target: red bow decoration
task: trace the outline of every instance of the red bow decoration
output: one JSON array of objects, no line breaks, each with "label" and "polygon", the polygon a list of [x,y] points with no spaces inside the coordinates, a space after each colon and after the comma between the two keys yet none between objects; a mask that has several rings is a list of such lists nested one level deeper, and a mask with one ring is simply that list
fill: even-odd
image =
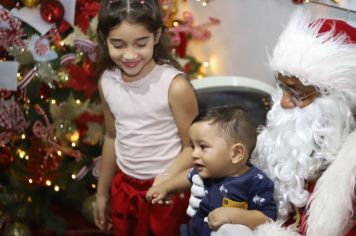
[{"label": "red bow decoration", "polygon": [[183,15],[183,21],[180,25],[172,27],[167,31],[172,33],[176,44],[177,46],[180,42],[179,33],[184,32],[190,35],[192,39],[197,40],[207,40],[211,37],[211,33],[210,32],[207,28],[214,25],[220,24],[220,20],[219,19],[210,17],[209,22],[196,26],[192,25],[194,24],[194,18],[190,12],[184,12]]},{"label": "red bow decoration", "polygon": [[184,12],[183,16],[184,18],[182,22],[178,25],[173,27],[168,30],[172,35],[172,42],[173,46],[176,50],[177,55],[183,58],[187,57],[186,56],[186,51],[188,40],[192,39],[195,40],[207,40],[211,37],[211,33],[207,28],[211,26],[219,24],[221,20],[214,18],[209,18],[209,22],[196,26],[194,26],[194,18],[190,12]]},{"label": "red bow decoration", "polygon": [[5,101],[4,99],[0,99],[0,145],[3,145],[9,142],[16,133],[22,132],[28,127],[28,123],[26,122],[23,114],[17,102],[10,100]]},{"label": "red bow decoration", "polygon": [[[92,114],[88,112],[84,112],[78,117],[74,120],[75,123],[79,131],[80,135],[80,137],[86,137],[88,130],[88,123],[91,122],[101,124],[104,120],[104,118],[102,114]],[[84,143],[86,142],[84,141],[83,141]]]},{"label": "red bow decoration", "polygon": [[99,12],[100,7],[100,3],[96,1],[90,0],[77,0],[76,3],[75,26],[76,24],[85,34],[88,29],[90,25],[90,22],[91,18],[95,17]]},{"label": "red bow decoration", "polygon": [[79,91],[83,92],[86,97],[86,98],[90,98],[93,93],[97,90],[97,83],[95,80],[95,71],[94,73],[92,62],[87,58],[85,58],[82,65],[68,64],[66,67],[68,71],[69,76],[69,80],[65,85],[65,86],[73,89]]},{"label": "red bow decoration", "polygon": [[25,44],[21,38],[26,35],[25,34],[22,27],[23,23],[17,18],[10,14],[7,10],[3,9],[0,9],[0,23],[7,26],[2,26],[0,29],[0,46],[6,47],[15,45],[16,46],[21,47],[25,47]]}]

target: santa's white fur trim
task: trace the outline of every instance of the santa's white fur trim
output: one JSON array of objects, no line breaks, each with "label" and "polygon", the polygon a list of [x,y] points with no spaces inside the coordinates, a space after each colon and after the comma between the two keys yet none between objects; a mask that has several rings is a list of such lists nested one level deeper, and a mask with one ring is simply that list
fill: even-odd
[{"label": "santa's white fur trim", "polygon": [[279,72],[285,75],[292,75],[298,77],[304,85],[313,85],[320,88],[322,92],[326,90],[330,92],[340,93],[354,105],[356,98],[356,45],[349,43],[347,34],[335,34],[335,26],[332,26],[332,30],[321,34],[318,33],[324,22],[323,20],[313,21],[309,12],[299,8],[292,16],[289,22],[284,30],[281,34],[274,49],[272,57],[270,57],[270,65],[273,71]]},{"label": "santa's white fur trim", "polygon": [[337,157],[324,172],[317,182],[315,190],[310,200],[310,206],[308,210],[307,233],[308,236],[327,236],[344,235],[347,231],[351,223],[353,222],[351,218],[354,212],[353,205],[353,200],[355,196],[356,166],[356,130],[348,136]]},{"label": "santa's white fur trim", "polygon": [[255,232],[255,236],[300,236],[300,234],[291,228],[283,227],[282,224],[284,223],[280,222],[271,222],[260,225],[256,228],[254,232]]}]

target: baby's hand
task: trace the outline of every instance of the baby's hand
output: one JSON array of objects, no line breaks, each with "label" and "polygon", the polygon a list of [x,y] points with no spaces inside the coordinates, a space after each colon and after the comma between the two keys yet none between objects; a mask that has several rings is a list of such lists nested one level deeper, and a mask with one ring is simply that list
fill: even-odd
[{"label": "baby's hand", "polygon": [[224,224],[231,223],[231,221],[225,212],[226,208],[224,209],[223,207],[219,207],[210,212],[208,216],[208,224],[210,229],[215,231],[216,230],[221,226]]},{"label": "baby's hand", "polygon": [[146,195],[146,199],[153,204],[157,203],[162,204],[164,200],[168,193],[166,189],[161,185],[156,186],[152,187],[147,191]]}]

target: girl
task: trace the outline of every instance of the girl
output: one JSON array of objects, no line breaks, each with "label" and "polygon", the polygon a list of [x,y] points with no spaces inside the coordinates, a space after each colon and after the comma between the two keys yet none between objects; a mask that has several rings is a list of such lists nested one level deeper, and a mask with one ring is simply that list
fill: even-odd
[{"label": "girl", "polygon": [[[98,183],[96,203],[94,214],[95,223],[100,229],[107,230],[114,226],[115,235],[143,236],[152,235],[178,235],[179,225],[186,222],[187,218],[185,212],[187,204],[187,198],[174,197],[170,206],[152,205],[145,200],[145,195],[148,188],[158,184],[192,165],[191,156],[192,150],[189,144],[188,131],[190,124],[198,112],[196,96],[191,85],[181,72],[168,63],[173,62],[164,49],[161,36],[164,32],[164,24],[161,17],[158,0],[112,0],[103,2],[99,16],[99,20],[97,32],[101,70],[102,74],[99,83],[99,90],[104,106],[105,125],[106,130],[102,153],[102,161]],[[108,213],[109,196],[111,196],[111,223]]]}]

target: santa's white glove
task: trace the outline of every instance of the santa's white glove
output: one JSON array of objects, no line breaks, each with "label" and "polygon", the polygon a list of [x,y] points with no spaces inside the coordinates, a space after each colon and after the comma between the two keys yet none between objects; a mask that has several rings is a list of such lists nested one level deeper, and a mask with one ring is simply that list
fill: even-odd
[{"label": "santa's white glove", "polygon": [[199,175],[197,174],[195,174],[192,178],[191,196],[190,197],[189,201],[189,205],[186,212],[188,216],[192,217],[195,215],[201,201],[205,194],[203,182]]}]

